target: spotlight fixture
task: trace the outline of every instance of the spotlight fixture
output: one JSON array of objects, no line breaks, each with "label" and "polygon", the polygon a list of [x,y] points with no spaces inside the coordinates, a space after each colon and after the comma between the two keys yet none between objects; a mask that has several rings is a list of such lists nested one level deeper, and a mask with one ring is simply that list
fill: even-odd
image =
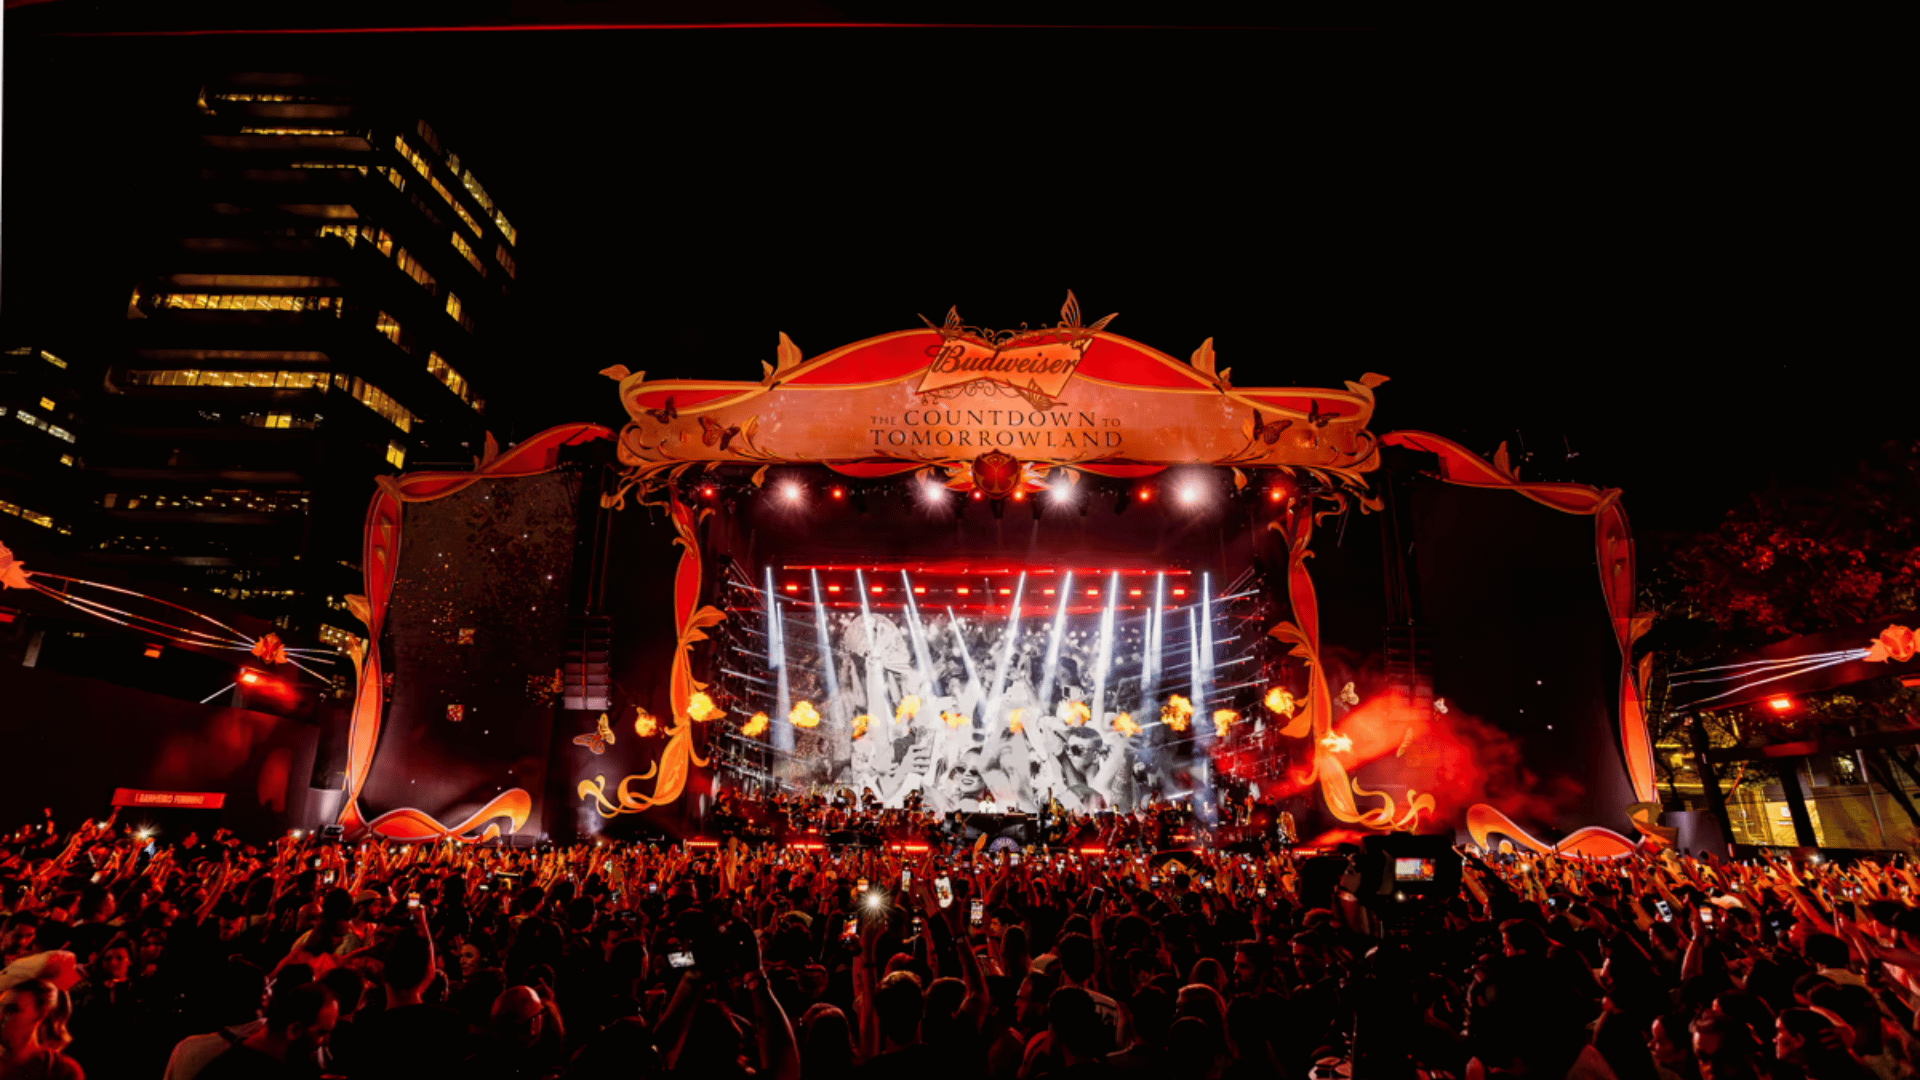
[{"label": "spotlight fixture", "polygon": [[838,500],[844,499],[846,495],[845,488],[838,486],[834,486],[830,491],[831,498]]},{"label": "spotlight fixture", "polygon": [[1776,696],[1768,700],[1768,705],[1775,713],[1783,713],[1791,710],[1794,704],[1793,699],[1785,696]]},{"label": "spotlight fixture", "polygon": [[1203,492],[1198,482],[1189,482],[1180,486],[1177,493],[1177,498],[1182,505],[1190,507],[1197,505],[1203,499]]},{"label": "spotlight fixture", "polygon": [[245,669],[240,674],[238,680],[241,684],[250,686],[259,684],[265,681],[265,677],[261,672],[250,669]]},{"label": "spotlight fixture", "polygon": [[790,504],[797,504],[803,501],[805,497],[805,489],[799,482],[788,480],[780,484],[779,493],[782,499]]},{"label": "spotlight fixture", "polygon": [[1152,487],[1143,485],[1137,489],[1137,497],[1139,501],[1144,502],[1150,501],[1153,496]]},{"label": "spotlight fixture", "polygon": [[714,498],[717,494],[717,489],[712,485],[707,485],[702,487],[701,492],[702,496],[709,499]]}]

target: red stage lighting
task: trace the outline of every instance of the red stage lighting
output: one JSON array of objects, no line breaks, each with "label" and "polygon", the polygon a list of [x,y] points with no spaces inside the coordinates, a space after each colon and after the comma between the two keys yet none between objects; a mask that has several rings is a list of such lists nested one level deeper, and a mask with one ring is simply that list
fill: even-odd
[{"label": "red stage lighting", "polygon": [[786,591],[793,593],[797,593],[799,590],[799,585],[796,583],[788,583],[786,586]]},{"label": "red stage lighting", "polygon": [[1143,590],[1139,588],[1134,588],[1129,591],[1129,596],[1138,597],[1143,595]]},{"label": "red stage lighting", "polygon": [[716,849],[720,846],[719,841],[710,839],[690,839],[685,842],[685,847],[689,849]]},{"label": "red stage lighting", "polygon": [[870,587],[870,593],[877,595],[884,593],[884,587],[876,584]]},{"label": "red stage lighting", "polygon": [[837,585],[828,585],[826,590],[830,593],[839,593],[841,590],[841,586]]},{"label": "red stage lighting", "polygon": [[711,498],[717,494],[717,489],[711,485],[701,488],[701,493],[704,497]]},{"label": "red stage lighting", "polygon": [[1051,588],[1048,588],[1043,590],[1044,595],[1050,596],[1055,595],[1055,590]]},{"label": "red stage lighting", "polygon": [[1093,597],[1100,595],[1099,589],[1095,588],[1090,588],[1086,590],[1086,595]]},{"label": "red stage lighting", "polygon": [[1084,846],[1079,849],[1079,854],[1083,857],[1091,858],[1105,856],[1107,848],[1100,846]]},{"label": "red stage lighting", "polygon": [[145,648],[143,654],[147,658],[160,658],[165,648],[159,644],[148,644]]},{"label": "red stage lighting", "polygon": [[1286,493],[1283,488],[1276,486],[1269,489],[1268,493],[1269,501],[1277,503],[1282,501],[1286,498]]},{"label": "red stage lighting", "polygon": [[243,669],[238,678],[239,683],[250,686],[263,683],[266,678],[262,673],[251,669]]},{"label": "red stage lighting", "polygon": [[965,586],[960,586],[956,588],[956,592],[960,595],[970,595],[970,588]]},{"label": "red stage lighting", "polygon": [[925,594],[926,590],[926,586],[914,586],[913,590],[915,594]]},{"label": "red stage lighting", "polygon": [[978,490],[972,492],[972,497],[975,501],[984,499],[984,494]]},{"label": "red stage lighting", "polygon": [[1786,712],[1793,708],[1794,702],[1790,697],[1780,696],[1769,699],[1768,704],[1771,709],[1776,712]]},{"label": "red stage lighting", "polygon": [[1023,491],[1016,491],[1012,497],[1014,501],[1025,501],[1026,497],[1026,493]]},{"label": "red stage lighting", "polygon": [[999,589],[1000,595],[1011,595],[1012,591],[1010,588],[1004,588]]},{"label": "red stage lighting", "polygon": [[1172,589],[1172,595],[1176,597],[1181,597],[1186,595],[1187,590],[1184,588],[1177,588]]},{"label": "red stage lighting", "polygon": [[1137,492],[1137,498],[1141,501],[1149,501],[1152,497],[1152,492],[1150,488],[1146,487],[1140,487]]},{"label": "red stage lighting", "polygon": [[845,496],[845,490],[837,486],[832,488],[830,493],[832,498],[837,499],[843,499]]},{"label": "red stage lighting", "polygon": [[17,613],[10,610],[0,610],[0,623],[13,623],[17,617]]}]

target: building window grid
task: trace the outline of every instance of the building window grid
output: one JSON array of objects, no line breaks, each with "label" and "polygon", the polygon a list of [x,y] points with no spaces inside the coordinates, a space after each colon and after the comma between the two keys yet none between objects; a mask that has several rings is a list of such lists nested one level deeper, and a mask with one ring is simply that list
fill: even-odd
[{"label": "building window grid", "polygon": [[68,443],[76,442],[75,436],[68,430],[34,415],[23,409],[15,410],[15,417],[26,425],[36,428]]},{"label": "building window grid", "polygon": [[278,513],[305,513],[310,507],[311,491],[296,489],[257,491],[238,489],[213,489],[207,492],[188,495],[176,494],[132,494],[108,493],[102,497],[102,508],[117,509],[240,511],[267,514]]},{"label": "building window grid", "polygon": [[[417,417],[384,391],[360,378],[340,373],[276,371],[205,371],[189,369],[164,371],[128,371],[128,385],[293,390],[326,390],[329,386],[352,397],[401,430],[409,433]],[[383,312],[381,320],[391,325],[396,335],[399,325]],[[284,427],[301,427],[303,421],[291,419]]]},{"label": "building window grid", "polygon": [[508,274],[512,278],[517,278],[517,268],[514,260],[504,244],[496,244],[494,255],[495,259]]},{"label": "building window grid", "polygon": [[477,254],[462,235],[455,231],[451,236],[452,245],[483,279],[487,274],[485,266]]},{"label": "building window grid", "polygon": [[406,450],[399,442],[390,441],[385,455],[387,462],[396,468],[405,468]]},{"label": "building window grid", "polygon": [[470,316],[466,315],[458,295],[448,291],[445,312],[464,328],[471,332],[473,328]]},{"label": "building window grid", "polygon": [[474,407],[474,402],[468,382],[436,352],[430,351],[427,362],[427,371],[460,397],[462,401]]},{"label": "building window grid", "polygon": [[430,272],[404,248],[399,248],[394,257],[397,266],[431,295],[439,296],[439,284]]},{"label": "building window grid", "polygon": [[148,301],[153,309],[288,312],[330,312],[340,318],[344,308],[344,297],[323,294],[207,293],[153,293]]},{"label": "building window grid", "polygon": [[0,500],[0,511],[27,521],[42,527],[52,529],[56,527],[56,522],[51,516],[33,511],[5,500]]}]

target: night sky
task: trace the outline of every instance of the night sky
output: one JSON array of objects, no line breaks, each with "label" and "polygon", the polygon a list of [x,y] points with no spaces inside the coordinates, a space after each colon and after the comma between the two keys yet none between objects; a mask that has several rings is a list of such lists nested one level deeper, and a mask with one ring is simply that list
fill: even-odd
[{"label": "night sky", "polygon": [[1880,382],[1896,358],[1872,324],[1893,283],[1856,254],[1868,209],[1815,186],[1784,161],[1822,152],[1816,115],[1733,93],[1680,103],[1646,80],[1555,96],[1519,81],[1477,101],[1438,102],[1470,56],[1410,58],[1369,32],[758,30],[161,37],[37,37],[33,9],[10,9],[6,50],[4,234],[0,307],[9,335],[44,330],[103,341],[118,323],[157,216],[182,176],[195,95],[204,78],[232,71],[303,70],[346,74],[417,108],[482,180],[521,232],[518,323],[496,340],[515,371],[513,436],[567,420],[622,421],[611,383],[594,373],[615,362],[653,374],[756,379],[784,330],[810,355],[958,308],[975,325],[1052,322],[1069,287],[1090,318],[1118,310],[1113,330],[1183,357],[1210,335],[1238,385],[1336,385],[1369,370],[1388,374],[1375,427],[1432,429],[1486,453],[1509,438],[1529,477],[1622,486],[1642,539],[1710,523],[1746,490],[1841,468],[1871,443],[1906,432],[1910,394]]}]

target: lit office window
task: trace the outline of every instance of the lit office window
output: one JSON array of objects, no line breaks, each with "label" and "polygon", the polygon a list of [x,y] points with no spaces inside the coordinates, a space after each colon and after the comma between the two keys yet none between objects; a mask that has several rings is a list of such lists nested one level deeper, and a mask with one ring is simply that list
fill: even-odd
[{"label": "lit office window", "polygon": [[397,151],[413,168],[421,177],[426,178],[430,177],[430,169],[429,164],[425,158],[412,148],[403,135],[395,134],[395,147]]},{"label": "lit office window", "polygon": [[404,332],[398,321],[382,310],[378,315],[376,322],[376,330],[396,344],[402,344],[402,339]]},{"label": "lit office window", "polygon": [[386,452],[386,461],[397,468],[404,468],[406,456],[406,449],[397,442],[390,442]]},{"label": "lit office window", "polygon": [[127,384],[134,386],[157,386],[267,389],[283,390],[325,390],[329,384],[329,375],[324,372],[298,371],[215,371],[192,369],[171,370],[131,370],[126,373]]},{"label": "lit office window", "polygon": [[66,466],[73,467],[76,463],[76,459],[74,455],[70,454],[62,454],[59,459],[60,463]]},{"label": "lit office window", "polygon": [[339,296],[300,294],[264,294],[155,293],[148,300],[149,306],[156,309],[227,311],[332,312],[337,318],[344,308],[344,298]]},{"label": "lit office window", "polygon": [[464,327],[471,332],[473,327],[470,318],[464,313],[462,304],[456,294],[449,291],[446,306],[447,313]]},{"label": "lit office window", "polygon": [[405,191],[405,176],[397,170],[386,166],[376,166],[376,171],[387,178],[397,190]]},{"label": "lit office window", "polygon": [[272,429],[290,429],[293,425],[293,415],[288,413],[269,413],[264,417],[264,421],[260,426]]},{"label": "lit office window", "polygon": [[39,400],[39,404],[42,409],[52,413],[57,408],[57,404],[52,398],[42,396]]},{"label": "lit office window", "polygon": [[495,259],[507,272],[509,276],[517,278],[517,271],[515,263],[512,257],[507,251],[505,245],[496,243]]},{"label": "lit office window", "polygon": [[452,234],[451,244],[482,277],[486,277],[486,268],[478,256],[463,236],[456,232]]},{"label": "lit office window", "polygon": [[456,371],[436,352],[430,352],[427,362],[427,370],[436,378],[461,397],[463,401],[471,401],[469,387],[466,380]]},{"label": "lit office window", "polygon": [[436,153],[443,153],[442,148],[435,131],[422,119],[417,121],[416,131],[425,144]]},{"label": "lit office window", "polygon": [[40,350],[40,356],[49,363],[59,368],[64,369],[68,367],[67,362],[45,350]]},{"label": "lit office window", "polygon": [[5,500],[0,500],[0,511],[20,518],[45,528],[53,528],[55,524],[54,519],[47,515],[35,512]]},{"label": "lit office window", "polygon": [[509,243],[517,245],[517,231],[511,226],[503,212],[495,208],[492,212],[493,220]]},{"label": "lit office window", "polygon": [[244,135],[303,136],[342,136],[350,133],[345,129],[311,128],[301,127],[242,127],[239,132]]},{"label": "lit office window", "polygon": [[395,255],[396,265],[432,295],[438,295],[437,281],[424,267],[402,247]]},{"label": "lit office window", "polygon": [[23,410],[15,411],[16,418],[26,426],[34,427],[54,437],[69,443],[75,442],[75,438],[72,433],[65,429],[31,414]]},{"label": "lit office window", "polygon": [[334,387],[348,394],[404,432],[410,432],[416,417],[389,395],[358,377],[335,373],[333,377]]}]

